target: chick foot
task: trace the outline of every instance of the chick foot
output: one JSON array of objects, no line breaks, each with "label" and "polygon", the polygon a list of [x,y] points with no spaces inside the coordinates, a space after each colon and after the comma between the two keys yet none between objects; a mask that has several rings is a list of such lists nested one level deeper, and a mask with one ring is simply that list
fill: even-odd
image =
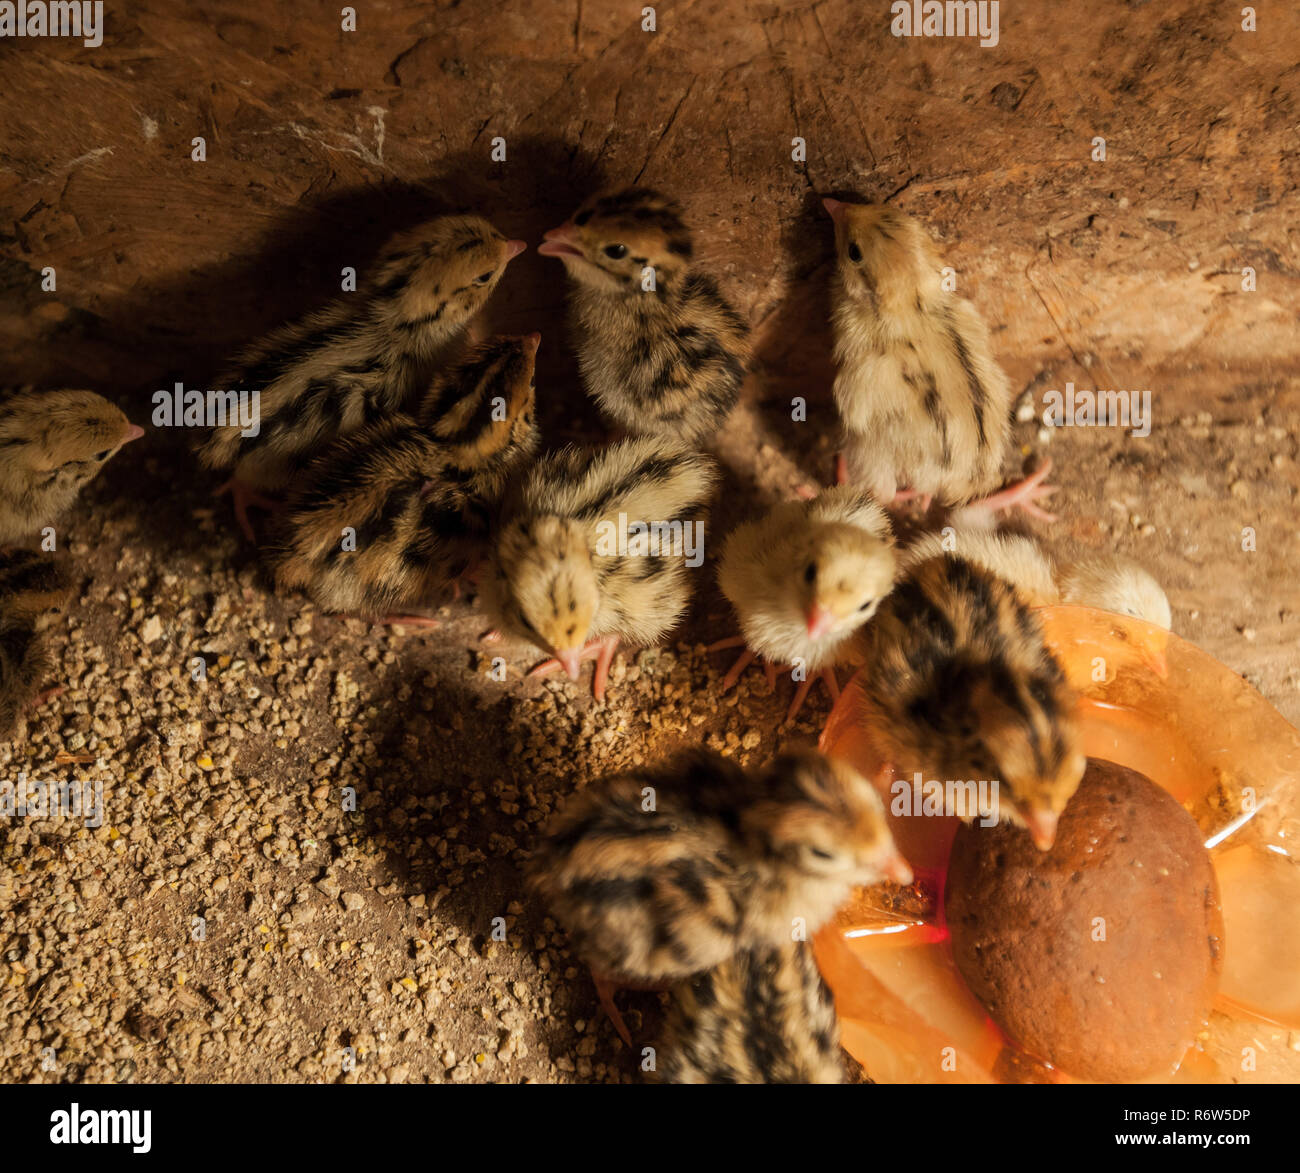
[{"label": "chick foot", "polygon": [[604,701],[609,671],[620,641],[618,636],[609,636],[588,643],[574,659],[571,664],[564,664],[558,659],[550,659],[538,665],[527,674],[532,677],[541,677],[562,669],[568,673],[571,679],[577,680],[577,666],[580,662],[595,658],[596,664],[593,680],[593,695],[597,701]]},{"label": "chick foot", "polygon": [[614,995],[621,990],[627,990],[661,992],[669,988],[667,984],[662,982],[642,982],[626,980],[613,980],[593,968],[590,970],[599,1003],[622,1040],[631,1049],[633,1045],[631,1035],[614,1000]]},{"label": "chick foot", "polygon": [[215,491],[213,496],[221,496],[228,492],[231,494],[235,516],[242,532],[249,541],[256,544],[256,536],[247,512],[250,506],[269,512],[277,512],[283,508],[283,502],[258,493],[244,482],[236,477],[232,477]]},{"label": "chick foot", "polygon": [[[725,692],[735,685],[748,667],[758,656],[754,651],[746,649],[733,664],[721,683],[721,691]],[[706,653],[736,647],[744,647],[744,636],[735,636],[717,642],[706,647]],[[764,661],[765,674],[770,688],[774,691],[776,682],[776,667],[772,664]]]},{"label": "chick foot", "polygon": [[821,672],[805,678],[799,685],[796,692],[783,724],[787,725],[791,723],[799,712],[816,680],[821,679],[825,684],[833,704],[840,699],[840,691],[837,680],[832,669],[828,668]]},{"label": "chick foot", "polygon": [[1040,508],[1034,503],[1052,495],[1058,486],[1043,484],[1052,469],[1052,461],[1048,457],[1033,474],[999,492],[963,507],[963,512],[969,511],[976,515],[984,515],[990,522],[1000,510],[1018,507],[1030,516],[1046,522],[1057,521],[1057,516]]}]

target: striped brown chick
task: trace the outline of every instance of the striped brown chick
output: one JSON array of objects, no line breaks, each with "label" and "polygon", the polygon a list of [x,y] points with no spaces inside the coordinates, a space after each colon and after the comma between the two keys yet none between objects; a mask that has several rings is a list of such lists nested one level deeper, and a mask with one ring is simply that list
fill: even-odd
[{"label": "striped brown chick", "polygon": [[601,1001],[625,1040],[629,1038],[612,1000],[613,988],[675,981],[725,963],[739,950],[810,938],[857,886],[888,879],[909,883],[912,875],[894,847],[875,788],[847,765],[812,751],[782,756],[761,771],[748,772],[712,751],[685,751],[661,766],[612,776],[575,793],[549,825],[527,868],[530,882],[568,932],[575,951],[592,968]]},{"label": "striped brown chick", "polygon": [[676,1084],[831,1084],[844,1082],[844,1065],[839,1043],[840,1032],[833,999],[821,976],[808,943],[787,942],[743,950],[717,967],[673,986],[672,1005],[656,1057],[658,1081]]},{"label": "striped brown chick", "polygon": [[381,251],[371,273],[356,293],[343,296],[321,310],[273,332],[246,351],[219,384],[220,389],[259,393],[256,434],[244,435],[239,422],[213,428],[199,447],[199,459],[205,467],[230,473],[237,520],[251,541],[247,506],[277,507],[266,495],[288,489],[304,464],[333,440],[411,406],[496,287],[509,261],[527,246],[521,241],[507,239],[481,216],[442,216],[393,238]]},{"label": "striped brown chick", "polygon": [[21,714],[39,700],[41,686],[49,681],[55,670],[55,663],[47,647],[45,634],[54,620],[65,608],[72,594],[72,586],[66,568],[48,555],[28,550],[12,550],[0,554],[0,738],[8,738],[14,732]]},{"label": "striped brown chick", "polygon": [[576,682],[584,659],[596,659],[592,693],[602,700],[612,661],[621,641],[640,647],[656,644],[676,626],[688,605],[694,587],[693,572],[702,567],[704,520],[717,469],[710,459],[665,440],[642,437],[598,449],[568,448],[548,455],[532,467],[504,508],[483,590],[484,605],[501,631],[527,641],[555,658],[534,668],[536,676],[562,669]]},{"label": "striped brown chick", "polygon": [[536,449],[534,370],[539,334],[496,339],[480,345],[436,381],[420,408],[420,419],[398,414],[338,440],[312,463],[281,521],[279,542],[269,557],[276,584],[280,590],[303,589],[325,610],[390,622],[433,626],[434,620],[410,611],[429,605],[480,552],[491,513],[496,509],[509,477],[523,467]]},{"label": "striped brown chick", "polygon": [[606,420],[627,434],[671,436],[689,447],[703,442],[719,428],[736,402],[751,357],[748,324],[727,301],[712,278],[692,265],[693,244],[677,203],[647,188],[632,188],[589,199],[567,223],[546,233],[539,254],[561,258],[571,280],[570,308],[584,383]]},{"label": "striped brown chick", "polygon": [[1011,386],[995,359],[987,327],[970,302],[942,288],[941,263],[931,238],[916,219],[889,205],[855,205],[828,198],[824,202],[835,223],[837,262],[833,293],[833,328],[838,372],[833,390],[844,430],[845,462],[840,476],[866,484],[883,504],[915,495],[948,506],[967,505],[971,519],[1016,505],[1044,520],[1054,519],[1034,503],[1054,490],[1042,483],[1050,464],[1017,485],[976,502],[997,487],[1010,428]]},{"label": "striped brown chick", "polygon": [[910,784],[918,772],[924,781],[996,783],[996,811],[982,812],[970,808],[948,811],[969,819],[986,812],[1029,830],[1038,848],[1051,848],[1058,818],[1079,785],[1086,764],[1074,712],[1075,699],[1060,666],[1046,646],[1037,617],[1012,585],[960,555],[944,554],[914,564],[883,603],[861,637],[866,666],[860,678],[871,706],[869,725],[892,774]]},{"label": "striped brown chick", "polygon": [[123,445],[143,435],[143,429],[131,423],[117,407],[102,396],[87,390],[23,390],[0,399],[0,544],[31,538],[69,509],[84,486],[94,478]]}]

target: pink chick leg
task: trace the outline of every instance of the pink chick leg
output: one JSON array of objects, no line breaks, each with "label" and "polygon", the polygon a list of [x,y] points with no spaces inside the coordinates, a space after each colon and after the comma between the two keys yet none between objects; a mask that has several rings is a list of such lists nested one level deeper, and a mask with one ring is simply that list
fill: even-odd
[{"label": "pink chick leg", "polygon": [[614,995],[619,987],[592,969],[592,976],[599,1003],[625,1045],[632,1049],[632,1041],[630,1033],[614,1001]]},{"label": "pink chick leg", "polygon": [[1042,509],[1034,503],[1038,500],[1045,499],[1055,492],[1057,487],[1043,483],[1053,467],[1049,457],[1034,473],[1020,481],[990,496],[971,503],[963,508],[979,512],[985,512],[991,517],[1000,510],[1019,507],[1030,516],[1048,522],[1056,522],[1057,516]]},{"label": "pink chick leg", "polygon": [[396,625],[431,628],[440,627],[440,622],[432,617],[408,614],[388,614],[373,622],[385,625]]},{"label": "pink chick leg", "polygon": [[836,454],[835,479],[836,485],[844,485],[850,482],[847,460],[844,454],[841,452]]},{"label": "pink chick leg", "polygon": [[238,478],[233,476],[213,493],[215,497],[230,492],[236,520],[245,537],[251,542],[256,543],[256,536],[248,515],[249,506],[271,512],[279,511],[283,506],[282,502],[260,494]]}]

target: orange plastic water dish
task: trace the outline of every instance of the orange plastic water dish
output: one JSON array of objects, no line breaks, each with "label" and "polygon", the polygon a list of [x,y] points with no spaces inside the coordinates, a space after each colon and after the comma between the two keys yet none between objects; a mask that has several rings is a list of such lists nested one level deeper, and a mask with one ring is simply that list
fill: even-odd
[{"label": "orange plastic water dish", "polygon": [[[1223,962],[1214,1016],[1174,1072],[1158,1073],[1151,1082],[1241,1082],[1280,1077],[1266,1057],[1242,1067],[1240,1042],[1260,1034],[1260,1024],[1300,1030],[1300,734],[1243,679],[1191,644],[1141,621],[1080,607],[1050,607],[1039,611],[1049,643],[1080,695],[1079,713],[1087,754],[1137,770],[1170,792],[1198,822],[1216,872],[1224,922]],[[1020,1049],[1002,1033],[970,992],[953,961],[942,913],[944,880],[957,820],[890,813],[895,840],[913,867],[918,882],[903,894],[885,889],[864,889],[815,940],[816,955],[840,1012],[844,1044],[876,1082],[1072,1082],[1070,1077]],[[864,719],[868,705],[855,676],[830,715],[820,743],[826,753],[852,761],[865,776],[877,778],[880,763]]]}]

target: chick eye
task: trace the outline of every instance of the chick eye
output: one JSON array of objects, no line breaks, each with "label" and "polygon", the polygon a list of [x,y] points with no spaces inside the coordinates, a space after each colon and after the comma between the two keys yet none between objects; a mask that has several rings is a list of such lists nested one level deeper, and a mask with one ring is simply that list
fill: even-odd
[{"label": "chick eye", "polygon": [[870,599],[861,604],[858,610],[861,612],[867,610],[875,603],[875,599]]},{"label": "chick eye", "polygon": [[490,281],[496,270],[492,270],[485,273],[481,274],[473,279],[473,284],[480,286],[486,285]]},{"label": "chick eye", "polygon": [[106,449],[93,455],[93,460],[98,461],[104,461],[110,456],[111,450]]},{"label": "chick eye", "polygon": [[606,256],[612,259],[620,259],[626,256],[628,251],[627,246],[622,244],[612,244],[607,246],[603,250]]},{"label": "chick eye", "polygon": [[825,860],[831,860],[833,857],[831,853],[822,849],[815,847],[810,847],[809,850],[811,855],[817,858]]},{"label": "chick eye", "polygon": [[589,209],[580,213],[574,218],[574,224],[578,226],[583,226],[591,219],[592,213]]},{"label": "chick eye", "polygon": [[816,577],[816,562],[811,562],[805,567],[804,578],[805,582],[810,584],[813,583]]},{"label": "chick eye", "polygon": [[861,250],[856,242],[851,242],[847,251],[848,251],[848,256],[853,263],[860,263],[862,259],[862,254]]}]

